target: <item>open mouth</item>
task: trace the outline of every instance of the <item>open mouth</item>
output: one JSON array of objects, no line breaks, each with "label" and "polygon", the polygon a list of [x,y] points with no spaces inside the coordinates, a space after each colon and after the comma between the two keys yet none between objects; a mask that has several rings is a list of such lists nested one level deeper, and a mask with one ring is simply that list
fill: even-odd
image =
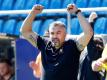
[{"label": "open mouth", "polygon": [[58,43],[59,41],[59,39],[53,39],[52,42],[54,43]]}]

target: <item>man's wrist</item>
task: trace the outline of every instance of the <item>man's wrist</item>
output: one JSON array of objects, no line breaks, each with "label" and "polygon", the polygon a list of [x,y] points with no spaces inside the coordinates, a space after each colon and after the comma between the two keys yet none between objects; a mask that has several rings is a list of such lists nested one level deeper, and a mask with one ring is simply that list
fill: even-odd
[{"label": "man's wrist", "polygon": [[82,11],[80,9],[76,9],[78,10],[75,12],[76,15]]},{"label": "man's wrist", "polygon": [[31,13],[36,15],[37,13],[36,12],[32,10]]}]

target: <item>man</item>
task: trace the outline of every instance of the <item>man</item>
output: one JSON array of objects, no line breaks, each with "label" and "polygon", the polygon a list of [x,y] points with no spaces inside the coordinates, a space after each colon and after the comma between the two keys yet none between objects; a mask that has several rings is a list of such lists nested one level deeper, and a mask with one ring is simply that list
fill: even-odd
[{"label": "man", "polygon": [[92,70],[96,72],[100,71],[103,70],[101,71],[106,70],[106,76],[105,80],[107,80],[107,43],[102,53],[102,57],[92,62]]},{"label": "man", "polygon": [[[97,53],[96,54],[91,52],[91,54],[92,55],[88,54],[87,53],[87,49],[85,49],[82,53],[80,57],[80,62],[79,67],[78,80],[86,80],[91,79],[89,78],[90,76],[92,80],[93,78],[93,80],[97,80],[95,78],[99,79],[97,78],[101,77],[99,73],[97,73],[93,72],[91,68],[91,64],[90,60],[92,60],[90,56],[93,56],[94,57],[95,55],[96,58],[100,56],[98,55],[102,55],[100,54],[102,53],[100,49],[100,51],[98,50],[99,48],[98,49],[94,48],[91,47],[96,47],[92,44],[94,43],[95,44],[96,42],[96,45],[100,45],[102,49],[102,47],[104,46],[100,44],[102,43],[103,44],[102,39],[100,41],[100,38],[95,38],[93,41],[93,36],[88,45],[89,47],[91,45],[90,50],[88,50],[89,51],[93,51],[94,53],[93,49],[97,51],[96,52],[100,52],[100,53],[97,54]],[[35,61],[30,61],[29,66],[32,68],[34,76],[40,78],[41,74],[41,53],[39,53]],[[93,11],[90,15],[88,20],[92,27],[94,26],[94,23],[97,17],[97,14],[94,12]],[[48,38],[49,36],[49,32],[46,32],[46,34],[44,36]],[[73,38],[73,35],[67,35],[67,38]],[[87,74],[86,72],[87,70]],[[91,59],[88,59],[89,58]]]},{"label": "man", "polygon": [[95,37],[92,39],[91,40],[88,45],[87,48],[88,49],[85,49],[82,53],[80,57],[80,63],[79,67],[78,80],[91,80],[89,79],[94,80],[103,80],[101,79],[105,76],[103,75],[102,74],[98,72],[94,72],[91,67],[92,61],[93,61],[99,58],[99,56],[100,58],[103,50],[103,40],[99,37]]},{"label": "man", "polygon": [[90,40],[93,34],[92,28],[91,27],[87,20],[83,17],[80,10],[73,4],[69,4],[67,8],[67,11],[70,13],[75,13],[77,16],[84,32],[84,34],[80,35],[80,36],[76,41],[72,40],[67,40],[65,39],[66,35],[66,30],[65,25],[61,22],[57,21],[50,24],[49,31],[49,39],[47,39],[43,38],[36,33],[32,32],[32,23],[36,15],[42,12],[43,8],[43,6],[39,5],[35,5],[32,9],[30,13],[23,23],[21,30],[22,35],[33,45],[38,48],[41,52],[42,65],[41,76],[41,80],[77,80],[78,67],[79,61],[79,57],[82,50],[83,50]]},{"label": "man", "polygon": [[[104,47],[102,38],[101,37],[97,37],[93,35],[93,36],[88,44],[86,49],[84,50],[80,56],[80,62],[79,67],[78,80],[101,80],[102,77],[100,73],[92,71],[91,65],[93,60],[95,60],[99,58],[99,56],[100,58]],[[89,22],[93,28],[94,30],[94,23],[97,17],[97,14],[94,12],[93,11],[89,17]]]},{"label": "man", "polygon": [[15,80],[14,73],[14,71],[13,71],[11,62],[7,59],[3,58],[0,58],[0,80]]}]

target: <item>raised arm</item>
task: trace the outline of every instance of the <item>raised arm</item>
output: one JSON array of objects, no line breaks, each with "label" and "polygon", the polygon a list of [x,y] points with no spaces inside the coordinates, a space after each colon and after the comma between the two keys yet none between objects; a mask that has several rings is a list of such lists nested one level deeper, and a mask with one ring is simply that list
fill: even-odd
[{"label": "raised arm", "polygon": [[[77,46],[80,51],[82,51],[85,47],[85,45],[86,47],[89,42],[93,34],[93,31],[90,24],[89,23],[82,14],[80,10],[73,4],[69,4],[67,8],[68,12],[71,13],[75,13],[77,16],[79,20],[81,26],[83,30],[83,34],[80,35],[77,40]],[[75,26],[75,25],[74,24],[74,26]]]},{"label": "raised arm", "polygon": [[43,6],[39,5],[34,5],[31,11],[24,21],[21,27],[21,30],[20,30],[23,36],[34,46],[36,46],[36,43],[35,42],[38,36],[36,32],[35,34],[32,30],[32,24],[34,20],[36,15],[42,12],[43,8]]}]

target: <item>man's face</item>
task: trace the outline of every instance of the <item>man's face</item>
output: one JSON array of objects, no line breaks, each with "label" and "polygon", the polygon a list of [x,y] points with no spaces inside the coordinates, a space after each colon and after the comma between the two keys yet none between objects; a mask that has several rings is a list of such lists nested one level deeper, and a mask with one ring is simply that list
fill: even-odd
[{"label": "man's face", "polygon": [[52,41],[54,46],[57,48],[58,48],[62,45],[65,40],[66,35],[66,31],[65,28],[59,25],[55,26],[54,26],[49,29],[49,36],[51,40]]},{"label": "man's face", "polygon": [[104,47],[102,39],[97,39],[93,41],[95,42],[94,43],[98,51],[102,51],[100,52],[102,53]]},{"label": "man's face", "polygon": [[9,64],[4,63],[0,63],[0,76],[4,76],[9,73],[9,68],[11,68],[7,65]]}]

